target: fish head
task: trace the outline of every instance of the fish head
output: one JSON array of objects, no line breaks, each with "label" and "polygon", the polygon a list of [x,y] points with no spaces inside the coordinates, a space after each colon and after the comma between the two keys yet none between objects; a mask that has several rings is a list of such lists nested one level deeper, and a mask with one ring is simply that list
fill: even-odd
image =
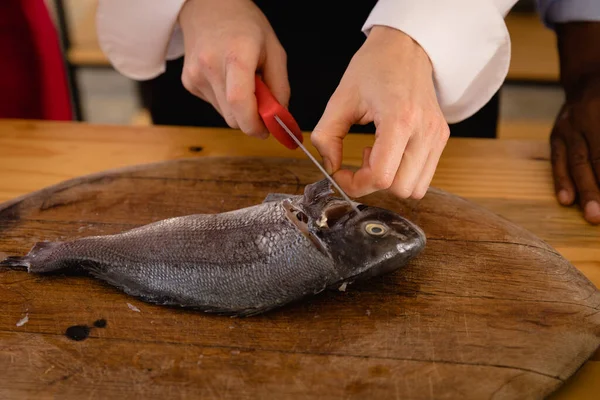
[{"label": "fish head", "polygon": [[[344,199],[329,197],[332,192],[326,183],[321,181],[306,189],[304,199],[304,209],[308,217],[308,226],[311,233],[322,245],[334,262],[340,276],[345,280],[376,276],[392,272],[404,266],[424,249],[426,242],[426,235],[420,227],[394,211],[358,203],[354,203],[355,208]],[[357,214],[355,207],[359,210]]]}]

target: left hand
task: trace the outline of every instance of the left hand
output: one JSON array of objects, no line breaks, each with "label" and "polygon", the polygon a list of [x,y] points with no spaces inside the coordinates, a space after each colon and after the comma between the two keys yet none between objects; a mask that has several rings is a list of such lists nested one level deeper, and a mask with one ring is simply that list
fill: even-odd
[{"label": "left hand", "polygon": [[552,166],[556,196],[562,205],[571,205],[577,200],[583,211],[585,220],[593,224],[600,224],[600,49],[597,44],[600,39],[600,22],[590,22],[557,23],[556,29],[560,63],[560,80],[564,90],[566,100],[558,115],[550,137],[552,160]]},{"label": "left hand", "polygon": [[[434,86],[431,62],[422,47],[401,31],[383,26],[375,26],[362,46],[353,57],[339,85],[328,103],[322,118],[312,132],[311,140],[323,158],[325,168],[349,196],[360,197],[379,190],[387,190],[401,198],[422,198],[426,193],[449,135],[449,128],[438,104]],[[344,138],[353,124],[366,124],[373,121],[376,126],[374,147],[363,149],[363,166],[355,173],[341,169]]]},{"label": "left hand", "polygon": [[564,104],[560,111],[551,134],[552,167],[556,194],[560,203],[564,205],[571,205],[577,199],[584,212],[584,217],[589,223],[600,224],[600,74],[592,77],[581,84],[579,92]]}]

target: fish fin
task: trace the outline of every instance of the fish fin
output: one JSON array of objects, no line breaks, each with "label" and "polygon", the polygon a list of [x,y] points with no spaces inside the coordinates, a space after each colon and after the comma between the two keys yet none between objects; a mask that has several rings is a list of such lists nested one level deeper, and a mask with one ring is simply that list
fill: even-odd
[{"label": "fish fin", "polygon": [[0,266],[5,266],[18,269],[21,268],[25,268],[32,273],[42,273],[49,272],[62,268],[60,264],[46,261],[53,255],[54,251],[64,242],[51,242],[37,242],[25,256],[17,256],[9,257],[0,262]]},{"label": "fish fin", "polygon": [[308,204],[318,203],[323,199],[334,193],[331,182],[325,178],[324,179],[308,185],[305,187],[304,196],[305,200],[304,201]]},{"label": "fish fin", "polygon": [[239,309],[223,308],[211,306],[184,306],[180,305],[181,307],[194,309],[200,312],[222,316],[227,316],[233,318],[241,318],[254,316],[265,313],[273,309],[275,309],[281,306],[281,304],[276,304],[272,305],[262,306],[243,308],[245,309]]},{"label": "fish fin", "polygon": [[310,184],[305,187],[302,203],[302,207],[309,216],[315,220],[319,219],[321,211],[327,202],[330,195],[334,193],[332,186],[328,179],[323,179],[323,180]]},{"label": "fish fin", "polygon": [[271,202],[276,201],[281,201],[289,198],[295,196],[293,195],[282,193],[270,193],[264,198],[263,203]]},{"label": "fish fin", "polygon": [[270,310],[276,308],[275,306],[270,306],[266,307],[250,308],[247,309],[235,311],[231,311],[219,314],[226,315],[233,317],[242,318],[250,317],[258,315],[265,313]]},{"label": "fish fin", "polygon": [[134,280],[129,278],[123,274],[117,274],[119,272],[107,270],[103,265],[91,262],[85,264],[83,267],[91,276],[108,284],[124,292],[129,295],[140,299],[147,302],[165,305],[176,304],[170,301],[160,294],[154,293],[149,289],[140,284]]},{"label": "fish fin", "polygon": [[27,260],[26,262],[26,257],[14,256],[10,256],[1,261],[0,262],[0,267],[6,267],[10,269],[22,270],[26,271],[29,266],[29,262]]}]

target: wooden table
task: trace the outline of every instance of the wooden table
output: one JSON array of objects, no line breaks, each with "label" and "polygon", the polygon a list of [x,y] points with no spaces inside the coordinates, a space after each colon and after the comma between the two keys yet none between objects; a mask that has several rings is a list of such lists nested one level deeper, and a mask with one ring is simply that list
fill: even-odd
[{"label": "wooden table", "polygon": [[[288,151],[272,139],[260,141],[231,130],[166,127],[140,127],[96,126],[84,124],[5,120],[0,122],[0,202],[34,191],[70,178],[117,167],[186,157],[225,156],[305,157],[301,151]],[[600,283],[600,227],[588,226],[577,209],[559,207],[553,195],[547,142],[535,141],[465,139],[452,138],[445,151],[433,181],[433,185],[478,203],[533,232],[554,247],[598,287]],[[600,352],[597,352],[552,398],[595,398],[600,391]],[[371,143],[373,137],[369,135],[352,135],[346,139],[345,164],[360,165],[362,148]],[[318,156],[307,135],[306,145],[314,155]]]}]

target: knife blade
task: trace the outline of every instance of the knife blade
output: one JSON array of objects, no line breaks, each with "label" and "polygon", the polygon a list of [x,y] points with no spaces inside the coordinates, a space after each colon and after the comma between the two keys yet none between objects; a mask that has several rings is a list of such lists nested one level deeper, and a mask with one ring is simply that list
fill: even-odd
[{"label": "knife blade", "polygon": [[357,207],[330,175],[326,171],[299,140],[296,137],[292,132],[278,116],[279,115],[275,114],[274,118],[279,124],[289,135],[296,143],[300,148],[319,169],[338,191],[357,213],[361,213]]}]

